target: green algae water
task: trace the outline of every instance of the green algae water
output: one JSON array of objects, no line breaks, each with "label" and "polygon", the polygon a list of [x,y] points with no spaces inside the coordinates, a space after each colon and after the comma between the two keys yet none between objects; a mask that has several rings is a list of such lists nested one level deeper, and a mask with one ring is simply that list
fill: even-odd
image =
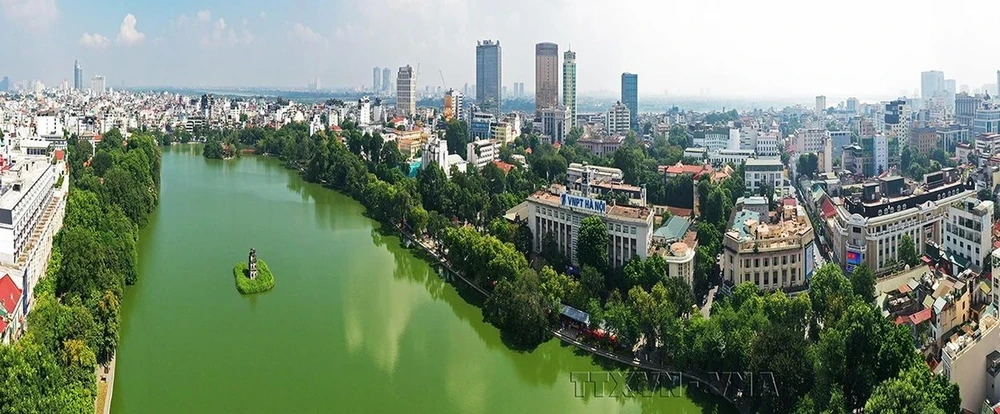
[{"label": "green algae water", "polygon": [[[112,413],[265,413],[364,412],[464,413],[657,412],[685,413],[733,411],[722,399],[695,392],[673,397],[577,397],[570,373],[608,370],[604,363],[552,339],[529,354],[510,350],[501,341],[497,330],[483,321],[476,295],[459,291],[397,238],[378,233],[378,224],[364,216],[362,206],[348,197],[305,181],[273,159],[251,156],[229,161],[203,159],[199,145],[164,148],[160,205],[140,234],[139,283],[129,288],[124,299]],[[246,260],[251,246],[267,262],[276,279],[273,291],[242,297],[233,286],[232,263]]]}]

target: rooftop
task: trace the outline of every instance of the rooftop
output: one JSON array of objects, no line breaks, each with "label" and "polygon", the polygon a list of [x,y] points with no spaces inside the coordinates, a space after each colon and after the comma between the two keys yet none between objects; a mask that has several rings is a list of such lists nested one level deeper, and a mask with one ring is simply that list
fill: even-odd
[{"label": "rooftop", "polygon": [[12,210],[23,197],[51,165],[47,157],[43,156],[21,156],[10,159],[0,157],[0,165],[2,165],[2,174],[0,174],[0,209]]},{"label": "rooftop", "polygon": [[[645,221],[652,218],[652,210],[647,207],[638,207],[607,204],[605,214],[614,218],[621,219],[640,220]],[[563,193],[569,193],[565,186],[556,184],[547,189],[540,190],[529,196],[527,200],[549,205],[555,207],[562,208],[561,197]]]},{"label": "rooftop", "polygon": [[662,226],[654,232],[654,238],[661,238],[668,242],[682,239],[686,233],[691,224],[689,218],[677,216],[672,216],[666,224]]}]

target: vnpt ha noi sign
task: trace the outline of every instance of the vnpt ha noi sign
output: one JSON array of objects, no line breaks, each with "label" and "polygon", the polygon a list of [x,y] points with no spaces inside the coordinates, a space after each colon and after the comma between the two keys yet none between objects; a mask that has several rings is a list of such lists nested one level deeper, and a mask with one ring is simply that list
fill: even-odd
[{"label": "vnpt ha noi sign", "polygon": [[573,208],[586,210],[601,215],[605,214],[606,208],[606,201],[572,195],[563,193],[561,196],[561,205]]}]

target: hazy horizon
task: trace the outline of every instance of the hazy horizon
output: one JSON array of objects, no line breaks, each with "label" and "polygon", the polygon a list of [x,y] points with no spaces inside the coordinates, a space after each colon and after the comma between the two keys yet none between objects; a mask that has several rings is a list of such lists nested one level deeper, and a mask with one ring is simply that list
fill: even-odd
[{"label": "hazy horizon", "polygon": [[[597,1],[504,2],[445,0],[301,1],[248,4],[216,0],[161,2],[70,2],[63,0],[0,0],[0,45],[10,53],[0,74],[16,81],[40,80],[49,86],[72,80],[73,61],[81,61],[85,77],[103,73],[109,87],[155,85],[179,87],[252,87],[303,88],[319,77],[324,88],[372,86],[372,67],[419,66],[418,87],[442,85],[457,88],[474,84],[476,40],[499,39],[503,52],[503,87],[522,81],[529,96],[534,90],[534,43],[550,41],[577,52],[579,94],[612,96],[618,91],[621,72],[638,73],[640,96],[655,96],[807,100],[816,95],[826,95],[831,106],[849,96],[886,99],[918,92],[920,71],[937,70],[973,90],[996,82],[997,60],[978,60],[979,51],[998,49],[1000,42],[987,25],[956,17],[1000,14],[1000,2],[955,1],[943,5],[931,1],[843,2],[805,5],[789,0],[652,3],[629,0],[611,6]],[[938,21],[949,30],[919,30]]]}]

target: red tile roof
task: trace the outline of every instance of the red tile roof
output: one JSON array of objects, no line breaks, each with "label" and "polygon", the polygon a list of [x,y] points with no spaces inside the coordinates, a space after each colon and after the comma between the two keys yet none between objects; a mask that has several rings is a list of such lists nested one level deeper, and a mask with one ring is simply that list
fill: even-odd
[{"label": "red tile roof", "polygon": [[511,169],[514,168],[514,165],[498,160],[493,161],[493,165],[494,164],[502,170],[503,170],[505,174],[510,172]]},{"label": "red tile roof", "polygon": [[56,150],[55,152],[55,156],[57,160],[62,161],[64,156],[64,154],[62,150]]},{"label": "red tile roof", "polygon": [[926,308],[922,310],[913,314],[909,315],[909,320],[912,324],[916,325],[928,320],[932,317],[930,308]]},{"label": "red tile roof", "polygon": [[671,213],[672,216],[691,217],[694,210],[691,209],[667,206],[667,210]]},{"label": "red tile roof", "polygon": [[699,164],[695,165],[686,165],[680,162],[671,166],[658,166],[658,172],[673,175],[685,174],[692,175],[697,179],[703,174],[714,172],[711,166]]},{"label": "red tile roof", "polygon": [[[19,303],[22,295],[22,290],[18,288],[8,273],[2,278],[0,278],[0,303],[8,315],[12,315]],[[6,321],[0,318],[0,331],[6,330],[7,325]]]},{"label": "red tile roof", "polygon": [[824,218],[828,218],[833,217],[836,213],[836,209],[828,196],[824,196],[821,203],[821,208]]}]

